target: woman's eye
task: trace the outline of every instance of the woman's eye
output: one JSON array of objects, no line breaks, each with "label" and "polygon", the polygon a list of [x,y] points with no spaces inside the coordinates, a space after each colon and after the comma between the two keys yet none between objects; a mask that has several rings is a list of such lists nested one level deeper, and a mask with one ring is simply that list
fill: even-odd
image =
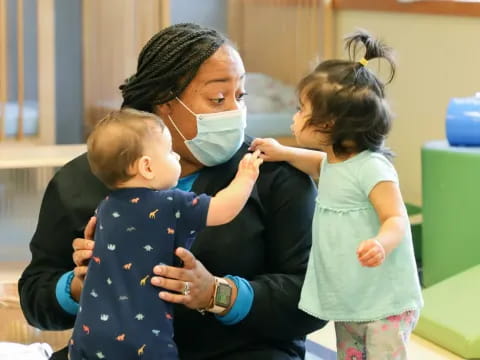
[{"label": "woman's eye", "polygon": [[245,96],[246,96],[249,94],[245,92],[244,93],[240,93],[237,97],[237,101],[241,101],[245,100]]},{"label": "woman's eye", "polygon": [[214,98],[210,100],[212,101],[212,102],[216,104],[222,104],[224,102],[225,98]]}]

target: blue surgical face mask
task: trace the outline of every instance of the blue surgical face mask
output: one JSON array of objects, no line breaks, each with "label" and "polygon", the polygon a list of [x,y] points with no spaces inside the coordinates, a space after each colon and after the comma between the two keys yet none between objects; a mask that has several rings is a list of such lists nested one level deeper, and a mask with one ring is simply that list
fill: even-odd
[{"label": "blue surgical face mask", "polygon": [[243,142],[246,123],[246,107],[235,110],[222,112],[202,114],[196,114],[192,111],[178,98],[177,99],[191,114],[195,116],[197,123],[197,135],[192,140],[187,140],[178,128],[172,118],[168,115],[169,119],[177,131],[184,140],[185,144],[192,154],[198,161],[206,166],[213,166],[218,165],[227,161],[237,152]]}]

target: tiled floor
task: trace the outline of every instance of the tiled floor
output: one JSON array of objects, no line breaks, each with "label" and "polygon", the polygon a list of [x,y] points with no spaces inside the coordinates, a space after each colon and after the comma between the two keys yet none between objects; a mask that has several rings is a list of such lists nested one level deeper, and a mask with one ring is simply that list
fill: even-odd
[{"label": "tiled floor", "polygon": [[[452,353],[415,335],[412,335],[409,346],[409,360],[461,360],[464,359]],[[329,323],[325,328],[309,335],[309,339],[329,349],[334,350],[336,349],[335,338],[335,332],[333,323]]]}]

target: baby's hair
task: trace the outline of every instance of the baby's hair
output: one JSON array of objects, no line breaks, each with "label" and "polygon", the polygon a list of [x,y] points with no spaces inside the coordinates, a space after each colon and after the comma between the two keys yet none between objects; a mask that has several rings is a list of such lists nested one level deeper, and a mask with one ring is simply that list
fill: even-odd
[{"label": "baby's hair", "polygon": [[[350,60],[328,60],[319,64],[314,71],[301,80],[297,88],[300,100],[305,99],[311,104],[312,112],[304,127],[312,126],[323,132],[329,132],[335,155],[345,155],[366,150],[383,153],[390,156],[390,151],[384,147],[384,141],[391,128],[392,114],[385,98],[385,85],[366,65],[370,59],[382,58],[386,60],[390,66],[390,74],[385,84],[392,82],[395,72],[395,63],[392,49],[380,41],[376,39],[365,30],[359,30],[345,37],[345,47],[350,57]],[[357,54],[361,46],[366,50],[362,59],[357,59]]]},{"label": "baby's hair", "polygon": [[132,165],[143,155],[145,142],[151,139],[155,140],[153,135],[158,131],[163,132],[166,128],[162,120],[154,114],[127,108],[121,110],[112,112],[99,121],[90,135],[87,141],[87,158],[92,171],[108,188],[113,189],[119,184],[131,179],[135,175],[130,172]]}]

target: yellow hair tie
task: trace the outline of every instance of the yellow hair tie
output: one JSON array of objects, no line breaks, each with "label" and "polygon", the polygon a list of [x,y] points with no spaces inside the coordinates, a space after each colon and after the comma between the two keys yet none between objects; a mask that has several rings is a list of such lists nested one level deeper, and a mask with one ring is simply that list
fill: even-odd
[{"label": "yellow hair tie", "polygon": [[368,60],[364,58],[363,58],[359,60],[359,63],[363,66],[365,67],[368,63]]}]

